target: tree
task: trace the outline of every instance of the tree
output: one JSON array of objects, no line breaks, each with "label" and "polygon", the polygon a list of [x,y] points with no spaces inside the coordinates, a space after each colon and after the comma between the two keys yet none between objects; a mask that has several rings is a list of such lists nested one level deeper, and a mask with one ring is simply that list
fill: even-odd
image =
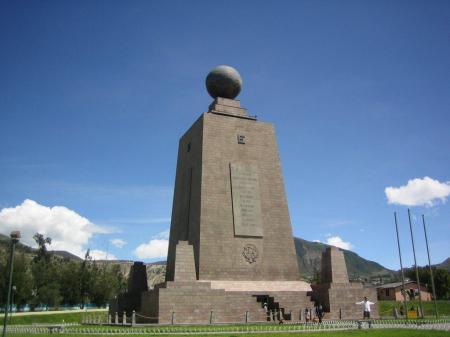
[{"label": "tree", "polygon": [[44,235],[39,233],[35,233],[33,237],[38,246],[37,253],[34,259],[36,261],[45,259],[43,260],[49,261],[51,256],[48,252],[47,248],[48,247],[46,246],[51,244],[52,239],[49,237],[44,238]]},{"label": "tree", "polygon": [[58,280],[60,287],[60,293],[62,297],[62,303],[72,305],[77,305],[81,303],[80,271],[80,262],[72,261],[65,259],[59,262],[59,267]]},{"label": "tree", "polygon": [[13,279],[12,284],[15,288],[13,296],[14,302],[18,309],[26,305],[32,293],[33,281],[30,266],[30,259],[23,253],[16,255],[14,261],[14,268]]},{"label": "tree", "polygon": [[313,274],[311,279],[311,283],[316,284],[320,284],[321,282],[321,270],[316,267],[314,267],[313,270]]},{"label": "tree", "polygon": [[120,266],[116,265],[112,266],[105,265],[101,267],[94,265],[92,271],[92,283],[90,291],[90,301],[98,306],[105,306],[109,300],[113,298],[119,294],[125,291],[126,287],[126,283],[125,279],[120,271]]},{"label": "tree", "polygon": [[450,299],[450,274],[447,270],[438,268],[440,269],[435,269],[433,272],[435,284],[436,296],[439,299]]},{"label": "tree", "polygon": [[[436,294],[437,299],[450,299],[450,272],[444,269],[432,267],[434,279]],[[431,294],[432,292],[431,277],[428,266],[424,267],[418,267],[418,272],[421,285],[422,284],[427,284],[427,289]],[[406,269],[405,275],[416,282],[416,275],[414,267]]]},{"label": "tree", "polygon": [[85,255],[85,257],[81,265],[80,270],[79,276],[80,284],[81,308],[83,309],[88,299],[89,294],[90,292],[90,286],[92,283],[92,275],[91,271],[92,267],[92,258],[90,255],[90,249],[88,249]]},{"label": "tree", "polygon": [[0,254],[0,307],[4,307],[6,301],[7,283],[7,255],[9,255],[2,252],[2,254]]},{"label": "tree", "polygon": [[32,298],[30,300],[31,311],[38,305],[45,305],[53,307],[58,306],[62,299],[59,291],[60,287],[58,280],[58,270],[57,265],[50,254],[47,249],[47,245],[51,244],[51,238],[45,238],[41,233],[36,233],[33,237],[38,245],[38,248],[31,267],[34,283]]}]

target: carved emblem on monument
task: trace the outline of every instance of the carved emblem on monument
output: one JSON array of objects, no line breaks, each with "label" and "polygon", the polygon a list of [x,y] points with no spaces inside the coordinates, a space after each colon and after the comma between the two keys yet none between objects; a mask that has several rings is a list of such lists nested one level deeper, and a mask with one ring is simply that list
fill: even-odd
[{"label": "carved emblem on monument", "polygon": [[246,261],[251,264],[255,262],[259,255],[258,251],[255,245],[251,244],[248,244],[244,246],[242,254]]}]

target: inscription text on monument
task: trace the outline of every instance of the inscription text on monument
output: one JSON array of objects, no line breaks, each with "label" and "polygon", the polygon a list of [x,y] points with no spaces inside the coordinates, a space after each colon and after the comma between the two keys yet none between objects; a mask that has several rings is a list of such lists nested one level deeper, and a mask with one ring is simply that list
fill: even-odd
[{"label": "inscription text on monument", "polygon": [[256,165],[237,163],[230,163],[231,180],[233,209],[234,227],[234,233],[238,236],[250,236],[263,237],[263,229],[261,217],[260,195],[258,174]]}]

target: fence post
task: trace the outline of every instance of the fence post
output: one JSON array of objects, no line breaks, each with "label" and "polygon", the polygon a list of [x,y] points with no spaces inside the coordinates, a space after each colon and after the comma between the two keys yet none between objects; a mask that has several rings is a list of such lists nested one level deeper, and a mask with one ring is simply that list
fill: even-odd
[{"label": "fence post", "polygon": [[115,324],[118,324],[119,323],[118,318],[118,313],[116,310],[115,315]]},{"label": "fence post", "polygon": [[171,322],[172,325],[174,325],[175,312],[172,311]]},{"label": "fence post", "polygon": [[112,314],[108,313],[108,324],[111,324],[111,315]]},{"label": "fence post", "polygon": [[123,311],[122,320],[122,325],[125,325],[126,323],[126,311]]},{"label": "fence post", "polygon": [[134,326],[136,325],[136,313],[134,309],[132,313],[132,318],[131,325]]},{"label": "fence post", "polygon": [[339,308],[339,319],[342,319],[342,308]]},{"label": "fence post", "polygon": [[246,311],[245,316],[245,323],[248,323],[248,317],[249,311]]}]

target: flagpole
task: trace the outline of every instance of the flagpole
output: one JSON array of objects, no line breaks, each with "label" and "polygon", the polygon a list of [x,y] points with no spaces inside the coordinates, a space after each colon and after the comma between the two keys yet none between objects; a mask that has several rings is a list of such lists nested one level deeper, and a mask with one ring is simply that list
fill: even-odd
[{"label": "flagpole", "polygon": [[406,294],[405,284],[404,277],[404,272],[403,268],[401,252],[399,236],[399,232],[398,228],[397,217],[396,212],[394,212],[395,225],[396,229],[397,240],[399,256],[401,270],[402,284],[402,293],[404,301],[404,306],[405,318],[408,319],[407,303]]},{"label": "flagpole", "polygon": [[422,301],[421,296],[420,281],[419,276],[417,263],[415,249],[413,234],[411,221],[410,210],[408,207],[408,215],[410,231],[412,244],[414,260],[416,276],[416,278],[418,290],[419,299],[420,313],[421,318],[423,318],[424,317],[423,312]]},{"label": "flagpole", "polygon": [[430,273],[432,289],[434,302],[435,312],[436,318],[438,318],[438,311],[437,306],[435,289],[434,280],[431,264],[429,249],[426,227],[424,215],[422,213],[422,219],[425,237],[427,250],[428,260]]}]

